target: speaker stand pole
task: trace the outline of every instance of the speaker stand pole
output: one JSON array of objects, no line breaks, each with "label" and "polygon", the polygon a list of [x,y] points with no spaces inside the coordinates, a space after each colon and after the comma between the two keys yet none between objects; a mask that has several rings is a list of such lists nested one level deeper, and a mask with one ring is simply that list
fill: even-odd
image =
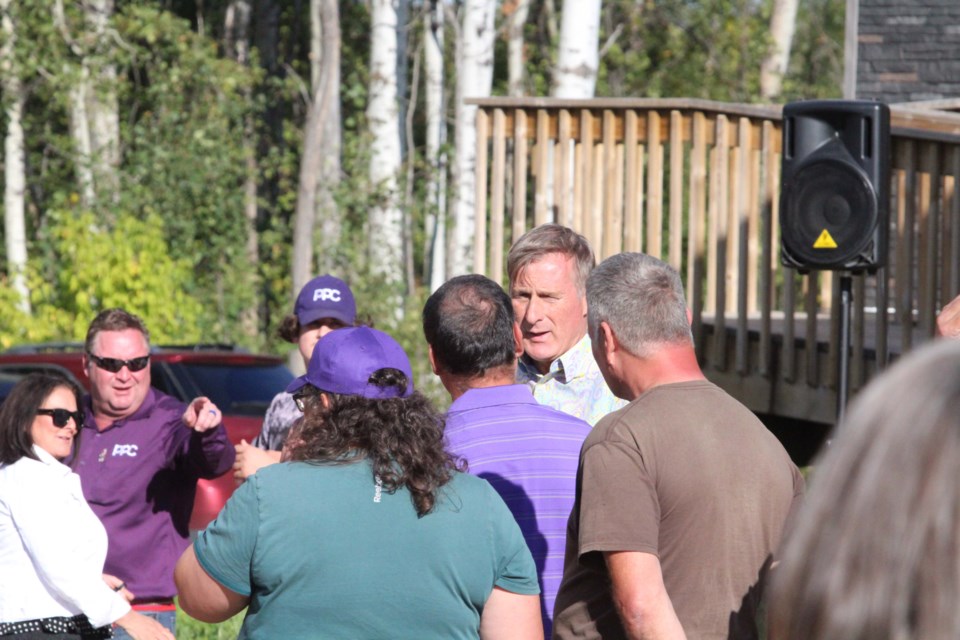
[{"label": "speaker stand pole", "polygon": [[841,310],[839,368],[837,402],[837,425],[843,421],[848,397],[849,381],[850,347],[852,295],[852,274],[844,271],[839,277]]}]

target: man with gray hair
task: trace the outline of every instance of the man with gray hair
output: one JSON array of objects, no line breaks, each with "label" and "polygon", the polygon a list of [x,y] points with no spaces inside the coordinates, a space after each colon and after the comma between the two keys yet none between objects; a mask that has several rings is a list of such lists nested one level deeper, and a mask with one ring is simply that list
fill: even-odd
[{"label": "man with gray hair", "polygon": [[520,329],[524,353],[518,362],[517,382],[527,384],[538,402],[582,419],[592,425],[605,415],[624,404],[610,392],[591,354],[590,339],[587,335],[586,282],[595,263],[594,254],[585,238],[571,229],[557,224],[544,224],[525,233],[510,249],[507,260],[511,296],[517,323]]},{"label": "man with gray hair", "polygon": [[555,607],[555,638],[757,638],[757,613],[764,577],[772,562],[789,515],[803,493],[803,478],[779,442],[749,410],[707,380],[698,366],[680,276],[669,265],[642,253],[623,253],[605,260],[590,276],[587,287],[593,354],[612,392],[631,403],[601,420],[588,436],[581,451],[575,502],[568,525],[564,575]]}]

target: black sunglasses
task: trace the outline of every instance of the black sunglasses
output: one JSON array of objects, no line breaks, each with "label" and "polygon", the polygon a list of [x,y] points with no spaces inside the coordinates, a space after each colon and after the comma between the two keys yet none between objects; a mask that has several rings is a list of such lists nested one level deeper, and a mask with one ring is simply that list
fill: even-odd
[{"label": "black sunglasses", "polygon": [[63,428],[67,425],[70,418],[73,418],[77,431],[82,427],[85,414],[81,411],[72,412],[66,409],[58,408],[53,409],[39,408],[36,411],[37,414],[51,416],[54,426],[58,428]]},{"label": "black sunglasses", "polygon": [[298,409],[303,413],[305,412],[305,408],[309,401],[317,396],[319,392],[316,388],[310,385],[307,385],[302,388],[293,394],[293,399]]},{"label": "black sunglasses", "polygon": [[100,368],[109,372],[117,373],[125,366],[132,372],[136,372],[142,370],[148,365],[150,356],[148,355],[135,358],[128,360],[124,360],[113,358],[102,358],[88,352],[88,357]]}]

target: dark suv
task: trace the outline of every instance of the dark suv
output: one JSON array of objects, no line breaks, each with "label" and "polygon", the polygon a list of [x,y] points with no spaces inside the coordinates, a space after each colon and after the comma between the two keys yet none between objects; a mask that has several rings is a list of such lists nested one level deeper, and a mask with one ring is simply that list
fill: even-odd
[{"label": "dark suv", "polygon": [[[199,396],[207,396],[222,410],[224,423],[231,441],[235,444],[244,438],[249,442],[259,434],[264,414],[275,394],[284,389],[293,377],[280,357],[254,355],[228,345],[203,345],[154,346],[151,350],[151,382],[154,387],[185,402]],[[22,345],[0,353],[0,379],[6,374],[17,375],[52,369],[70,374],[85,389],[89,385],[82,367],[83,345],[78,343],[46,343],[35,345]],[[234,490],[233,474],[229,472],[213,480],[200,480],[190,524],[191,531],[202,529],[215,517]]]}]

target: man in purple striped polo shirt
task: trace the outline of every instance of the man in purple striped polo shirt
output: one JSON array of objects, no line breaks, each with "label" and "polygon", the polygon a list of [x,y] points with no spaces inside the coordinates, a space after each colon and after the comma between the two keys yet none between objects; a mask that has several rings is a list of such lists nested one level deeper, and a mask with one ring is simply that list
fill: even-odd
[{"label": "man in purple striped polo shirt", "polygon": [[481,275],[467,275],[450,279],[428,299],[423,311],[423,326],[432,367],[453,399],[447,416],[446,435],[450,451],[466,459],[471,473],[487,479],[501,495],[518,522],[536,563],[543,596],[542,613],[545,633],[549,638],[555,596],[562,576],[566,524],[574,499],[579,450],[591,426],[582,420],[537,403],[527,385],[514,384],[518,357],[523,353],[521,338],[509,296],[498,284]]}]

